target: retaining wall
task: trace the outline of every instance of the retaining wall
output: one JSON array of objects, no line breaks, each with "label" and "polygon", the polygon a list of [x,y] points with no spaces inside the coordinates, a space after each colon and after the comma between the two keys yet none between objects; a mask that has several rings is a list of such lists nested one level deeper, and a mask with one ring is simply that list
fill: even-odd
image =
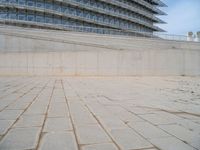
[{"label": "retaining wall", "polygon": [[99,76],[121,76],[144,75],[164,75],[200,75],[200,43],[191,42],[169,41],[165,40],[115,36],[89,34],[68,32],[56,31],[39,30],[12,28],[0,28],[0,75],[76,75]]}]

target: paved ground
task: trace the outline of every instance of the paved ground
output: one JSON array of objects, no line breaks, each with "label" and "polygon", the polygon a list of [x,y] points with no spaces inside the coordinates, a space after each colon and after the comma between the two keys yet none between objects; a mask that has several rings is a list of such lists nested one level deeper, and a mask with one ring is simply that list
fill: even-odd
[{"label": "paved ground", "polygon": [[119,78],[115,77],[99,78],[92,77],[84,78],[60,77],[50,78],[17,77],[13,78],[5,77],[0,77],[0,150],[14,149],[21,150],[26,149],[31,150],[35,149],[44,150],[60,150],[64,149],[69,150],[115,150],[119,149],[124,150],[192,150],[200,149],[200,78],[188,77],[135,77]]}]

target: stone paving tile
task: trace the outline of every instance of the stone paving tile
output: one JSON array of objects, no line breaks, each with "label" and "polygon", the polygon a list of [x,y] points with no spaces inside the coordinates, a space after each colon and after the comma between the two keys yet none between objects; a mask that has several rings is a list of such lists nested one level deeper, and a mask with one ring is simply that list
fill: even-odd
[{"label": "stone paving tile", "polygon": [[105,107],[101,105],[97,102],[87,102],[87,105],[91,112],[96,116],[107,117],[111,115],[110,111],[105,108]]},{"label": "stone paving tile", "polygon": [[182,120],[183,119],[179,117],[168,113],[162,114],[162,112],[160,112],[158,113],[147,114],[141,115],[139,116],[146,120],[156,125],[169,124],[173,124],[177,122],[178,120]]},{"label": "stone paving tile", "polygon": [[66,103],[66,99],[62,97],[60,97],[52,96],[52,100],[50,101],[55,102],[57,102]]},{"label": "stone paving tile", "polygon": [[144,137],[148,139],[156,138],[169,137],[170,135],[165,132],[161,129],[156,126],[153,125],[147,122],[131,122],[129,123],[128,124],[128,125]]},{"label": "stone paving tile", "polygon": [[39,150],[78,150],[77,144],[76,143],[75,138],[72,132],[64,132],[60,133],[47,133],[43,135],[40,145]]},{"label": "stone paving tile", "polygon": [[172,137],[168,137],[166,138],[160,138],[152,139],[150,140],[152,144],[153,144],[157,147],[162,150],[195,150],[195,149],[187,144],[186,144],[180,140],[176,138]]},{"label": "stone paving tile", "polygon": [[110,112],[114,114],[115,116],[119,117],[122,121],[127,122],[131,121],[132,122],[137,122],[144,121],[144,120],[135,115],[131,113],[119,106],[106,106],[106,108],[110,110]]},{"label": "stone paving tile", "polygon": [[25,113],[27,115],[44,115],[46,113],[47,107],[48,104],[44,104],[41,102],[36,101],[36,102],[33,103],[28,109]]},{"label": "stone paving tile", "polygon": [[66,102],[51,102],[50,107],[48,111],[48,117],[68,117],[69,115],[67,107]]},{"label": "stone paving tile", "polygon": [[39,127],[40,125],[40,128],[43,124],[45,115],[44,117],[44,115],[22,115],[14,126],[15,127]]},{"label": "stone paving tile", "polygon": [[2,135],[6,133],[6,132],[12,125],[15,121],[16,120],[0,120],[0,135]]},{"label": "stone paving tile", "polygon": [[186,119],[192,120],[195,121],[200,121],[200,117],[198,116],[193,115],[189,114],[181,113],[183,114],[178,114],[178,116],[180,116]]},{"label": "stone paving tile", "polygon": [[139,115],[146,114],[151,114],[156,111],[148,108],[143,108],[132,106],[128,106],[127,109],[135,114]]},{"label": "stone paving tile", "polygon": [[0,120],[12,120],[16,119],[20,116],[23,111],[24,110],[2,110],[4,111],[0,112]]},{"label": "stone paving tile", "polygon": [[5,109],[9,109],[14,110],[19,109],[24,110],[27,106],[28,108],[28,104],[29,106],[30,102],[24,102],[20,100],[20,102],[18,102],[18,101],[13,104],[12,104]]},{"label": "stone paving tile", "polygon": [[98,119],[104,127],[105,128],[108,130],[117,129],[123,129],[127,127],[127,125],[122,121],[115,116],[109,116],[105,117],[98,117]]},{"label": "stone paving tile", "polygon": [[118,149],[114,144],[110,143],[105,143],[101,144],[96,144],[90,145],[86,145],[81,148],[81,150],[118,150]]},{"label": "stone paving tile", "polygon": [[56,150],[54,149],[81,150],[110,150],[114,149],[125,150],[185,150],[200,149],[199,145],[200,127],[200,77],[44,77],[0,77],[0,149],[6,150],[8,149],[15,150],[32,149],[36,150],[41,149]]},{"label": "stone paving tile", "polygon": [[3,139],[0,143],[0,149],[5,150],[15,149],[16,150],[28,149],[32,149],[36,148],[39,138],[39,135],[41,128],[32,127],[30,128],[16,128],[11,130]]},{"label": "stone paving tile", "polygon": [[197,133],[186,129],[181,126],[172,124],[173,125],[164,125],[158,126],[167,132],[171,134],[185,142],[198,149],[200,149],[200,134]]},{"label": "stone paving tile", "polygon": [[72,126],[71,122],[69,118],[47,118],[45,122],[45,124],[43,132],[59,132],[63,131],[72,130]]},{"label": "stone paving tile", "polygon": [[86,107],[82,105],[79,101],[75,102],[69,102],[70,109],[72,118],[73,122],[74,120],[75,125],[84,125],[97,124],[97,122],[90,112],[88,111]]},{"label": "stone paving tile", "polygon": [[111,135],[114,139],[121,149],[125,150],[138,149],[150,148],[154,146],[152,145],[148,142],[148,141],[143,138],[138,134],[132,130],[127,128],[128,129],[116,129],[112,130],[110,134],[111,134]]},{"label": "stone paving tile", "polygon": [[197,124],[195,120],[194,122],[190,120],[184,119],[185,120],[181,120],[177,122],[177,124],[183,127],[188,130],[192,131],[196,133],[199,133],[200,135],[200,123],[199,125],[197,121]]},{"label": "stone paving tile", "polygon": [[89,144],[102,143],[111,142],[111,140],[102,128],[98,125],[90,125],[86,126],[78,126],[76,129],[78,140],[80,145],[81,144]]}]

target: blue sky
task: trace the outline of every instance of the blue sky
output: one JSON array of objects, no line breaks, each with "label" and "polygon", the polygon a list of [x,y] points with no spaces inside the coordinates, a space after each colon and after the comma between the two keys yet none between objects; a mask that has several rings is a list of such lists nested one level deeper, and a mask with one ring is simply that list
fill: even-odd
[{"label": "blue sky", "polygon": [[168,24],[157,25],[167,31],[167,33],[172,34],[186,35],[188,31],[197,32],[195,31],[200,31],[200,0],[161,0],[166,4],[169,6],[165,8],[162,8],[160,9],[164,11],[169,15],[165,16],[159,16],[159,18],[163,19]]}]

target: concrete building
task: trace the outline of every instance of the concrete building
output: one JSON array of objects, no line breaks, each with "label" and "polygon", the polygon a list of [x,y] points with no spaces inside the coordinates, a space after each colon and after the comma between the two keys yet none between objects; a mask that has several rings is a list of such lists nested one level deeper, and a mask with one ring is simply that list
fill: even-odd
[{"label": "concrete building", "polygon": [[134,34],[139,32],[143,32],[152,33],[155,31],[164,31],[158,27],[153,24],[156,23],[164,23],[163,21],[156,17],[156,15],[166,15],[158,7],[166,6],[162,1],[158,0],[92,0],[0,0],[0,23],[6,24],[10,24],[20,26],[24,26],[40,28],[52,28],[66,30],[70,30],[100,33],[117,34]]}]

